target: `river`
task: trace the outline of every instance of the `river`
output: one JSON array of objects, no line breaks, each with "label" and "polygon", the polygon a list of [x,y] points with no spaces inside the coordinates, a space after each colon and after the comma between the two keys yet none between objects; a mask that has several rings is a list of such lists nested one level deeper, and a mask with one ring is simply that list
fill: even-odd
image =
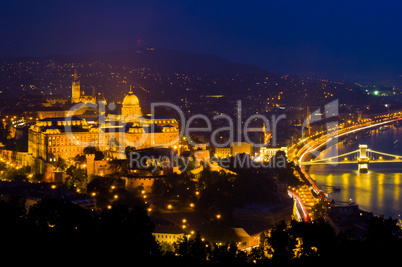
[{"label": "river", "polygon": [[[369,169],[368,173],[359,173],[357,164],[319,165],[312,166],[308,169],[306,169],[311,177],[316,180],[323,190],[329,194],[329,199],[342,202],[348,202],[352,201],[357,203],[361,209],[372,212],[375,214],[400,219],[402,215],[402,163],[382,163],[368,164]],[[321,152],[319,156],[321,158],[329,157],[334,154],[334,150],[338,150],[337,154],[343,154],[358,149],[359,144],[367,144],[370,149],[386,153],[402,156],[402,127],[396,128],[392,126],[387,131],[371,130],[371,136],[359,138],[356,144],[350,145],[345,145],[341,143]],[[334,191],[332,186],[339,186],[341,191]],[[397,140],[399,140],[395,146],[394,142]]]}]

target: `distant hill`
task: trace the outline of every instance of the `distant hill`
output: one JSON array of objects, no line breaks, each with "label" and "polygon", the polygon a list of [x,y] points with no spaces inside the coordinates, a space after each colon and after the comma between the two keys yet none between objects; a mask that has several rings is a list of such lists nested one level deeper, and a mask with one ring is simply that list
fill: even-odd
[{"label": "distant hill", "polygon": [[[69,55],[54,55],[42,57],[16,57],[0,58],[0,99],[18,98],[23,94],[51,94],[71,97],[71,86],[74,70],[78,70],[82,91],[100,93],[110,101],[121,101],[127,92],[130,85],[137,86],[136,94],[145,104],[154,101],[168,101],[190,107],[194,108],[200,100],[200,96],[209,95],[223,95],[237,99],[245,99],[252,104],[252,110],[258,109],[260,104],[260,112],[265,112],[269,107],[307,105],[311,107],[324,105],[331,99],[340,99],[343,103],[356,102],[367,103],[367,94],[360,87],[322,79],[274,74],[253,65],[234,63],[213,55],[189,53],[164,49],[140,47],[132,50],[108,52],[92,52]],[[210,107],[210,111],[216,111],[216,107],[222,106],[221,99],[219,103]],[[233,102],[228,101],[227,110],[233,110]],[[210,98],[202,98],[206,102],[215,102]]]},{"label": "distant hill", "polygon": [[[171,92],[176,88],[188,88],[192,92],[198,90],[194,87],[201,87],[204,92],[219,90],[221,93],[234,94],[236,86],[230,86],[228,90],[223,89],[228,82],[226,80],[217,87],[210,87],[214,83],[207,80],[211,77],[218,77],[244,75],[260,75],[273,77],[274,76],[262,68],[247,64],[233,63],[216,56],[205,54],[188,53],[173,50],[142,47],[130,50],[107,52],[91,52],[67,55],[53,55],[38,57],[0,57],[0,98],[18,98],[22,93],[60,94],[70,96],[73,70],[78,68],[82,89],[92,92],[94,86],[97,92],[101,92],[112,99],[121,99],[127,90],[127,82],[134,84],[140,84],[157,95],[161,95],[162,91]],[[148,74],[143,75],[142,68],[146,68],[145,73],[168,76],[178,74],[192,75],[206,78],[203,82],[186,83],[178,79],[170,80],[166,77],[152,83],[151,79],[146,79]]]},{"label": "distant hill", "polygon": [[41,58],[44,59],[51,59],[58,63],[69,62],[75,62],[84,63],[98,61],[116,66],[141,67],[149,68],[154,71],[163,74],[183,73],[188,74],[267,74],[268,72],[262,68],[247,64],[233,63],[214,55],[189,53],[165,49],[151,48],[139,47],[141,48],[124,51],[104,52],[91,52],[73,55],[58,55]]}]

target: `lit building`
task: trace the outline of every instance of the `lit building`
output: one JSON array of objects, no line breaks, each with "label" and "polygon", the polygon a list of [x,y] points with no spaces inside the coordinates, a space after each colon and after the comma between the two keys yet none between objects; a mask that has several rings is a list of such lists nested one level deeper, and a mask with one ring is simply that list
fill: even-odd
[{"label": "lit building", "polygon": [[85,91],[81,91],[80,82],[77,75],[77,71],[75,70],[73,83],[72,84],[72,90],[71,103],[91,103],[95,104],[99,102],[99,101],[103,101],[106,105],[106,102],[104,98],[99,94],[97,95],[95,94],[95,90],[93,89],[92,95],[85,95]]},{"label": "lit building", "polygon": [[230,146],[231,147],[216,147],[215,150],[215,156],[218,157],[223,158],[228,157],[235,156],[239,154],[246,154],[251,155],[252,153],[252,145],[246,142],[232,142]]},{"label": "lit building", "polygon": [[[57,160],[59,157],[67,160],[73,158],[77,155],[82,155],[85,147],[91,146],[115,158],[125,159],[125,149],[129,146],[136,149],[142,149],[152,147],[172,147],[178,143],[179,139],[178,123],[176,119],[170,117],[147,114],[143,116],[138,98],[134,94],[130,86],[130,91],[124,98],[121,112],[122,116],[104,116],[102,121],[100,118],[89,121],[80,111],[69,117],[61,116],[41,119],[31,126],[28,132],[28,151],[29,163],[35,173],[43,173],[49,171],[51,163]],[[92,99],[82,96],[78,98],[77,93],[79,90],[79,82],[75,73],[72,89],[72,102],[93,101],[97,98]]]},{"label": "lit building", "polygon": [[260,155],[263,156],[267,157],[268,159],[276,155],[277,152],[282,151],[287,155],[287,147],[261,147],[260,150]]},{"label": "lit building", "polygon": [[126,95],[123,101],[121,110],[122,112],[122,120],[127,120],[131,121],[132,119],[137,118],[143,115],[141,111],[141,107],[140,107],[138,98],[134,94],[132,90],[132,88],[130,85],[130,90],[128,95]]},{"label": "lit building", "polygon": [[184,236],[184,231],[178,227],[174,225],[156,225],[154,230],[152,234],[157,242],[158,242],[158,244],[164,243],[164,242],[169,244],[178,243],[182,242],[183,239],[185,235]]}]

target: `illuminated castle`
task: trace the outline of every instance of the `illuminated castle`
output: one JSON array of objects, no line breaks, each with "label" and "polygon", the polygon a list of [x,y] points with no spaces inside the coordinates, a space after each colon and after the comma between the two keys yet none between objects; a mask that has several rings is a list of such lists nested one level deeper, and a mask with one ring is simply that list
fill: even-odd
[{"label": "illuminated castle", "polygon": [[[37,120],[35,124],[30,127],[28,134],[28,149],[29,165],[32,166],[34,173],[43,173],[49,171],[52,162],[56,161],[59,157],[71,161],[78,155],[83,155],[84,148],[89,146],[94,147],[98,150],[104,152],[104,155],[110,158],[114,158],[125,159],[125,149],[129,146],[133,149],[141,149],[153,147],[172,147],[177,144],[179,137],[179,126],[177,120],[171,117],[142,113],[139,100],[130,86],[130,90],[122,102],[121,115],[105,114],[103,121],[98,113],[98,117],[84,116],[86,115],[78,111],[69,117],[49,117]],[[80,83],[75,72],[72,87],[72,96],[71,100],[72,104],[77,103],[99,103],[96,95],[88,96],[81,94]]]}]

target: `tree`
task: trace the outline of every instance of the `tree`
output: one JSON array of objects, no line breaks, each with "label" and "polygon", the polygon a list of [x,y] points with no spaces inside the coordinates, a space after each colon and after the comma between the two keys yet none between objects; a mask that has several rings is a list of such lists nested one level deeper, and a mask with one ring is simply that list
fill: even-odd
[{"label": "tree", "polygon": [[152,234],[154,226],[147,214],[145,209],[137,207],[133,209],[129,209],[126,205],[116,205],[109,210],[105,210],[99,215],[99,219],[97,225],[98,237],[98,241],[105,246],[103,249],[108,253],[113,253],[125,255],[131,255],[135,257],[148,258],[156,258],[159,254],[159,248]]},{"label": "tree", "polygon": [[94,153],[98,150],[94,147],[92,146],[88,146],[84,148],[83,151],[84,155],[89,154],[96,154]]},{"label": "tree", "polygon": [[2,121],[1,116],[0,119],[0,142],[5,142],[10,134],[10,126]]},{"label": "tree", "polygon": [[238,260],[237,256],[238,249],[235,243],[220,245],[219,245],[215,243],[211,254],[210,261],[213,263],[237,263],[239,259]]},{"label": "tree", "polygon": [[31,177],[30,181],[35,183],[42,182],[44,179],[44,174],[43,174],[35,173],[37,174],[33,174],[32,179]]},{"label": "tree", "polygon": [[65,171],[68,176],[65,182],[68,188],[72,189],[75,188],[79,188],[83,190],[85,190],[87,186],[88,181],[85,170],[76,167],[72,165]]},{"label": "tree", "polygon": [[194,239],[190,239],[190,240],[185,237],[182,241],[178,246],[177,250],[176,250],[180,258],[186,262],[201,263],[205,263],[207,260],[207,256],[210,252],[209,244],[205,241],[202,241],[201,236],[199,232],[197,232],[196,236]]},{"label": "tree", "polygon": [[334,254],[336,241],[335,238],[335,233],[333,229],[328,222],[327,222],[322,218],[317,218],[314,223],[306,222],[298,222],[293,220],[290,225],[289,230],[290,235],[295,237],[299,242],[297,249],[297,255],[295,255],[300,263],[309,262],[317,262],[320,258],[324,264],[326,260],[330,259],[330,255]]},{"label": "tree", "polygon": [[[25,222],[26,216],[25,199],[18,197],[13,197],[10,201],[6,202],[4,201],[0,201],[0,216],[3,220],[0,220],[0,231],[2,237],[8,235],[12,235],[17,234],[21,231],[21,227],[26,226]],[[15,236],[12,238],[16,238]]]},{"label": "tree", "polygon": [[267,238],[270,247],[269,252],[272,256],[272,261],[279,263],[289,263],[294,257],[294,251],[297,242],[295,237],[289,233],[287,224],[283,220],[273,227],[270,231],[270,233]]},{"label": "tree", "polygon": [[58,235],[69,236],[87,233],[91,231],[92,225],[91,226],[92,221],[89,210],[84,209],[77,205],[61,199],[43,199],[32,207],[30,209],[28,216],[28,218],[38,231],[45,233],[51,232]]},{"label": "tree", "polygon": [[125,149],[125,154],[127,159],[130,159],[130,153],[134,152],[136,149],[136,148],[131,146],[127,146]]},{"label": "tree", "polygon": [[94,160],[103,160],[105,156],[104,155],[102,151],[96,151],[95,154],[95,156]]},{"label": "tree", "polygon": [[128,174],[128,167],[127,160],[124,160],[114,159],[108,163],[110,164],[110,165],[113,170],[114,173],[123,176]]},{"label": "tree", "polygon": [[384,243],[389,242],[397,237],[394,235],[401,229],[399,229],[397,224],[397,220],[392,219],[391,217],[387,219],[384,220],[383,218],[379,217],[374,217],[370,220],[369,225],[369,227],[366,235],[367,237],[367,241],[370,242],[374,242],[380,245],[380,243]]},{"label": "tree", "polygon": [[58,161],[56,161],[52,163],[53,171],[58,172],[64,172],[67,168],[67,164],[65,160],[66,159],[64,159],[59,156],[57,160]]}]

